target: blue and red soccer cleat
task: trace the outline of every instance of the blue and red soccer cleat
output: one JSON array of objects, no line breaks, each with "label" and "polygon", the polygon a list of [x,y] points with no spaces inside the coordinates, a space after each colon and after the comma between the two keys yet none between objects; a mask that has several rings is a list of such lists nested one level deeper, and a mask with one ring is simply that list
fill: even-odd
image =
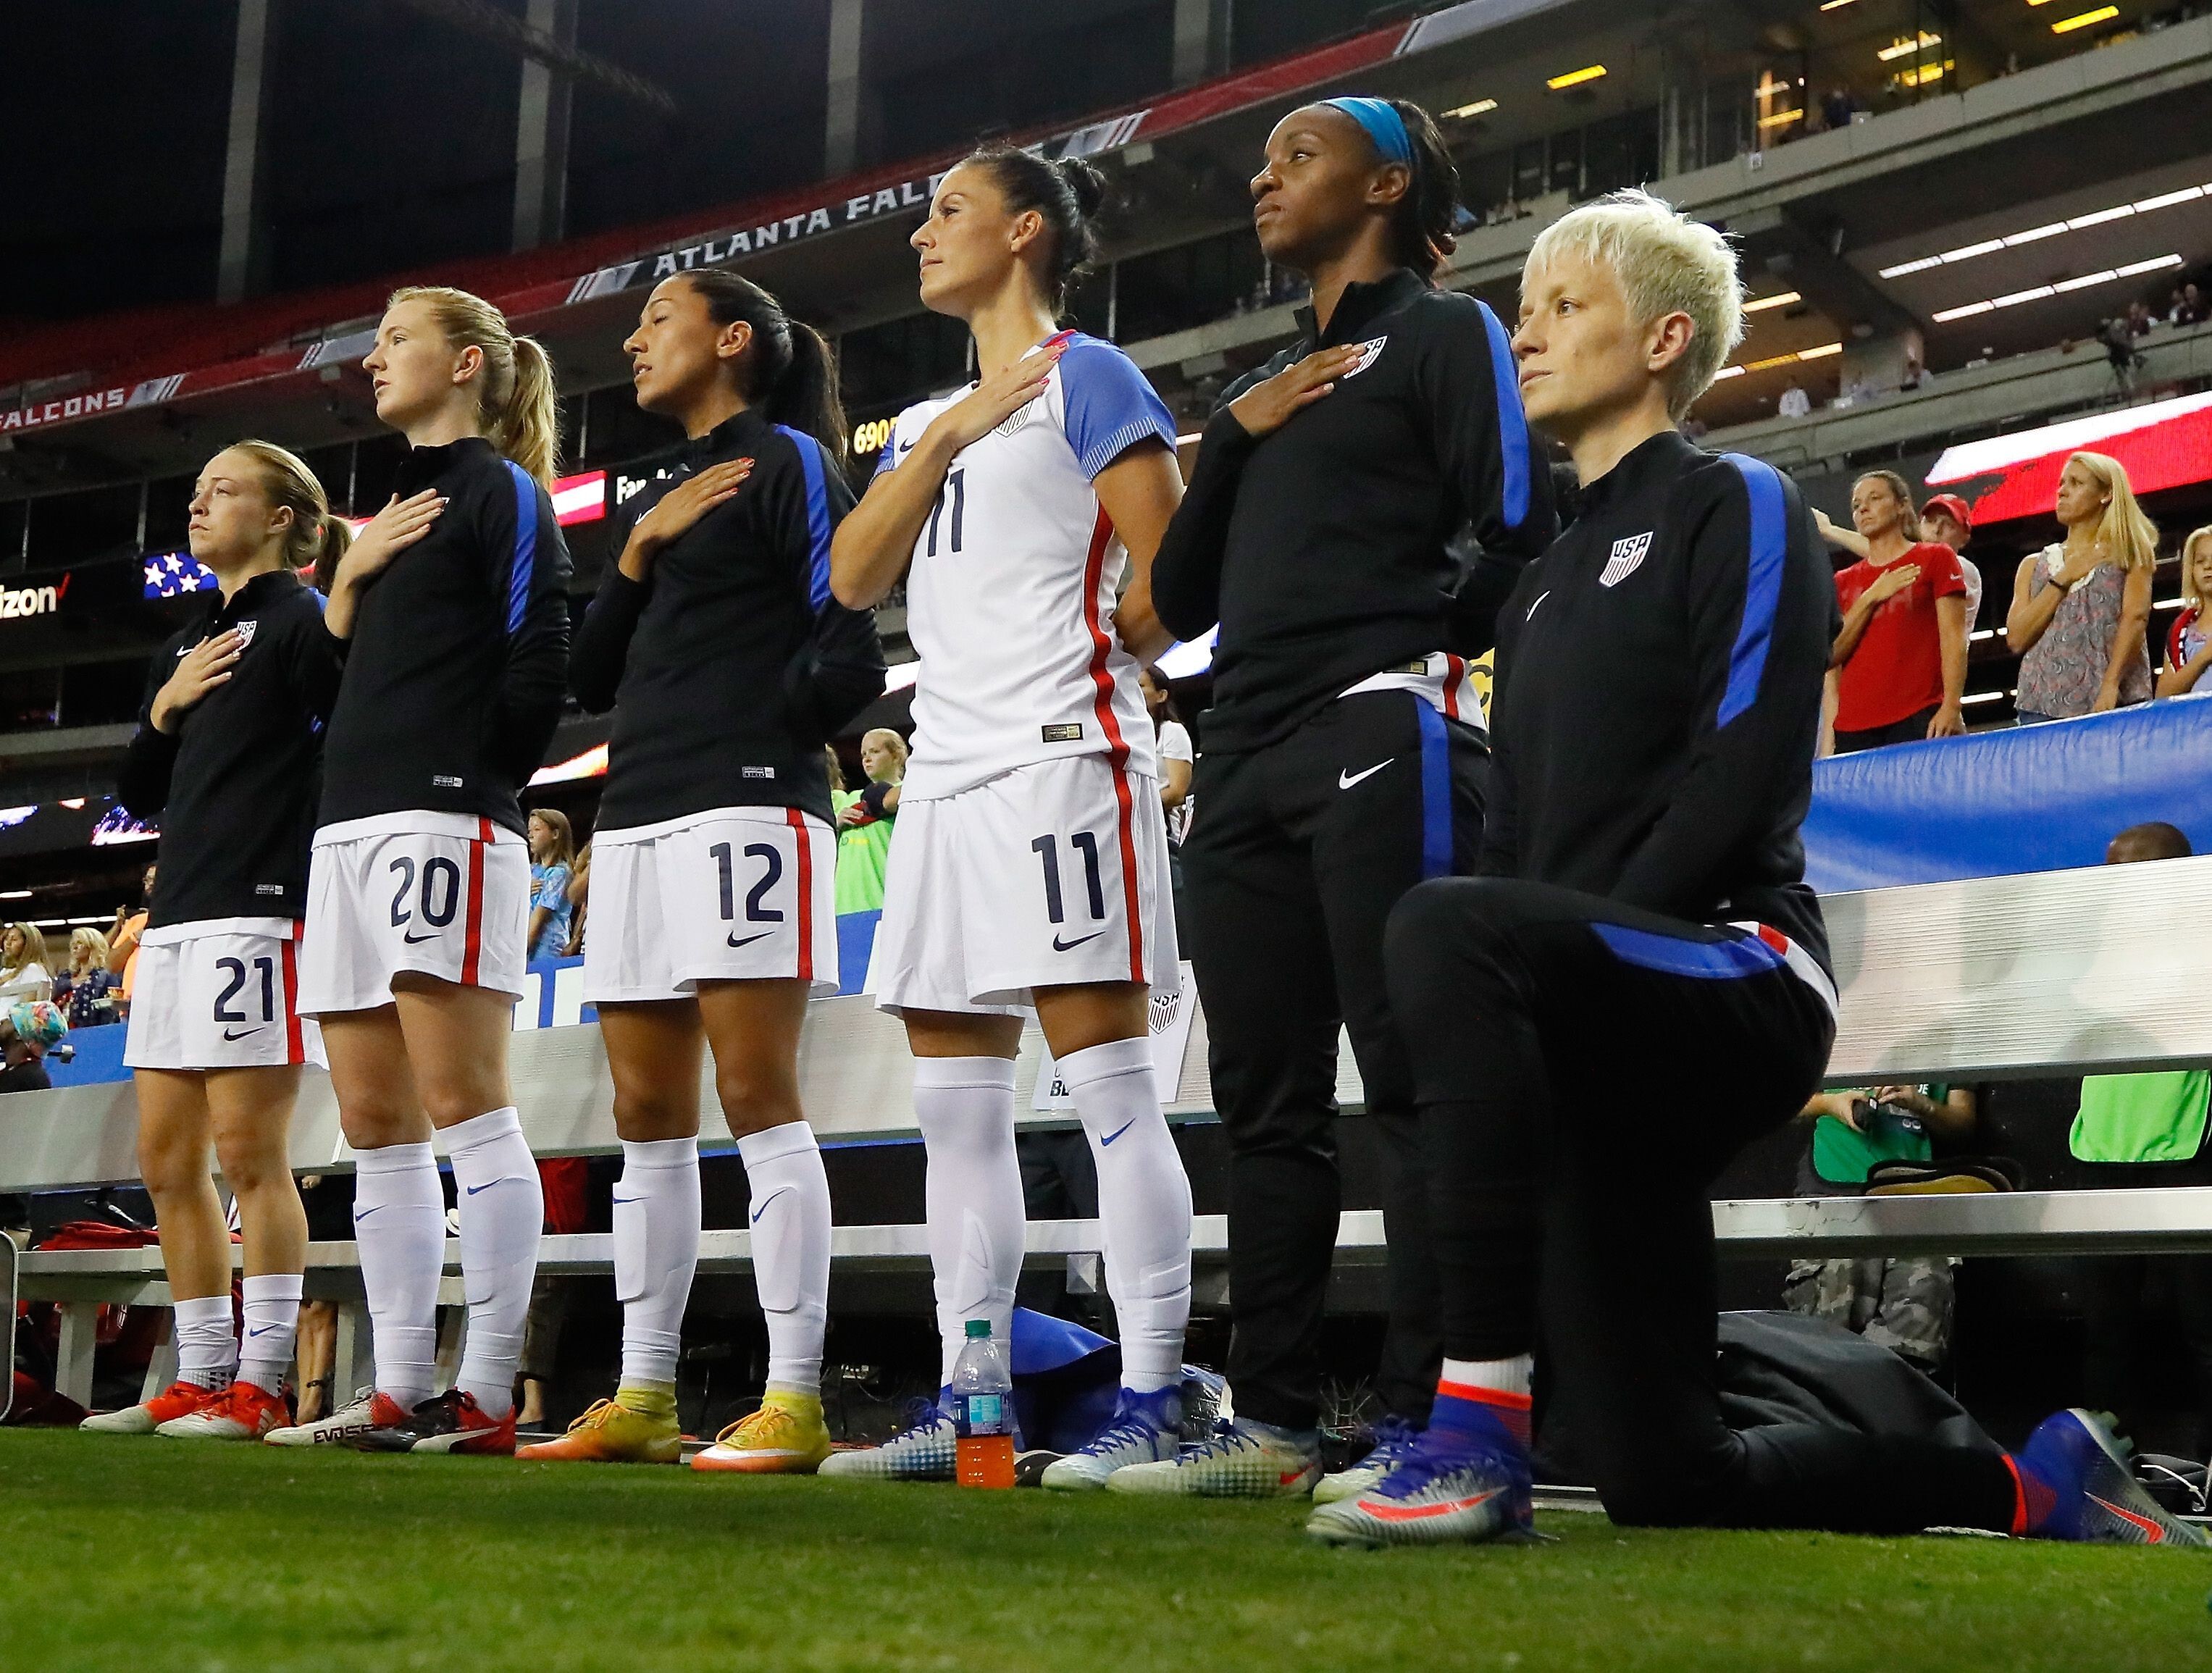
[{"label": "blue and red soccer cleat", "polygon": [[1533,1535],[1530,1474],[1526,1451],[1504,1439],[1492,1439],[1460,1429],[1432,1426],[1407,1447],[1392,1469],[1363,1493],[1317,1507],[1305,1525],[1308,1535],[1331,1544],[1365,1546],[1480,1542]]},{"label": "blue and red soccer cleat", "polygon": [[2010,1460],[2020,1484],[2020,1506],[2012,1531],[2016,1535],[2065,1541],[2203,1547],[2212,1544],[2212,1536],[2167,1513],[2134,1478],[2128,1448],[2100,1415],[2077,1408],[2058,1412],[2039,1424],[2023,1447]]}]

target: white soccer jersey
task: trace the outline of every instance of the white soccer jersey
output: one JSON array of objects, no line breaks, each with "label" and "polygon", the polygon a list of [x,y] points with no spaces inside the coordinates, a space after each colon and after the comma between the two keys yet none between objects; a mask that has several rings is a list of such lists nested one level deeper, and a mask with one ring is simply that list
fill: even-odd
[{"label": "white soccer jersey", "polygon": [[[1092,480],[1131,447],[1154,436],[1174,447],[1173,419],[1140,372],[1112,344],[1073,332],[1042,394],[954,459],[938,502],[916,540],[908,584],[908,630],[921,660],[911,757],[901,794],[903,801],[948,797],[1014,768],[1085,754],[1109,754],[1146,776],[1155,773],[1152,728],[1137,684],[1137,664],[1115,636],[1113,612],[1127,555],[1093,492]],[[896,467],[938,414],[969,392],[965,389],[904,410],[878,462],[878,472]]]}]

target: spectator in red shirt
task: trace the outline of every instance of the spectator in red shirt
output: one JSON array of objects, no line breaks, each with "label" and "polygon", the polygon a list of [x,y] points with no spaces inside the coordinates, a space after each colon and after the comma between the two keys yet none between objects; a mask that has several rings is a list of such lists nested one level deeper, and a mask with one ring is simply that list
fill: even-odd
[{"label": "spectator in red shirt", "polygon": [[1958,735],[1965,730],[1960,707],[1966,670],[1966,632],[1964,576],[1951,547],[1916,538],[1920,526],[1908,485],[1894,471],[1877,471],[1861,475],[1852,487],[1852,518],[1857,532],[1868,542],[1868,555],[1835,577],[1844,620],[1830,659],[1839,677],[1834,742],[1837,754],[1912,740]]},{"label": "spectator in red shirt", "polygon": [[2166,666],[2158,677],[2154,695],[2161,698],[2184,695],[2197,689],[2212,662],[2212,525],[2195,529],[2184,543],[2180,556],[2182,609],[2167,634]]}]

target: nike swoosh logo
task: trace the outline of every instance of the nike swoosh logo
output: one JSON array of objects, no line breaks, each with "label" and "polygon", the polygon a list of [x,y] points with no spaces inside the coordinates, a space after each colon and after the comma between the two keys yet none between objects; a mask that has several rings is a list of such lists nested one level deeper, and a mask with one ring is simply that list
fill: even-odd
[{"label": "nike swoosh logo", "polygon": [[1524,617],[1524,622],[1532,619],[1536,610],[1549,595],[1549,588],[1545,593],[1541,593],[1531,605]]},{"label": "nike swoosh logo", "polygon": [[617,1195],[612,1195],[611,1200],[614,1204],[623,1205],[641,1202],[645,1199],[641,1196],[635,1196],[627,1198]]},{"label": "nike swoosh logo", "polygon": [[434,931],[428,934],[419,935],[408,932],[404,934],[404,940],[410,945],[435,938],[440,932]]},{"label": "nike swoosh logo", "polygon": [[1056,934],[1053,943],[1054,950],[1062,952],[1074,949],[1103,934],[1104,931],[1099,931],[1070,940],[1064,940]]},{"label": "nike swoosh logo", "polygon": [[2146,1542],[2154,1544],[2165,1542],[2165,1531],[2157,1523],[2094,1494],[2085,1492],[2084,1496],[2118,1517],[2142,1530],[2146,1536]]},{"label": "nike swoosh logo", "polygon": [[1279,1485],[1288,1486],[1298,1481],[1306,1473],[1305,1467],[1279,1473]]},{"label": "nike swoosh logo", "polygon": [[1395,762],[1395,757],[1392,757],[1354,775],[1340,770],[1339,787],[1340,790],[1348,789],[1379,772]]},{"label": "nike swoosh logo", "polygon": [[501,1182],[497,1179],[482,1186],[466,1187],[466,1195],[476,1195]]},{"label": "nike swoosh logo", "polygon": [[726,938],[727,946],[732,949],[743,947],[774,934],[774,932],[762,932],[741,939],[735,936],[734,932]]},{"label": "nike swoosh logo", "polygon": [[261,1335],[283,1328],[280,1324],[256,1328],[249,1328],[247,1334],[250,1337],[257,1337]]},{"label": "nike swoosh logo", "polygon": [[750,1224],[757,1226],[769,1206],[779,1197],[791,1191],[793,1187],[782,1187],[771,1193],[750,1214]]},{"label": "nike swoosh logo", "polygon": [[1501,1487],[1462,1499],[1423,1506],[1404,1506],[1377,1500],[1372,1494],[1363,1496],[1359,1507],[1363,1512],[1381,1521],[1400,1523],[1421,1521],[1470,1511],[1500,1495],[1505,1490]]},{"label": "nike swoosh logo", "polygon": [[234,1042],[260,1031],[265,1025],[239,1031],[225,1029],[223,1037],[228,1042]]},{"label": "nike swoosh logo", "polygon": [[380,1208],[386,1205],[379,1204],[356,1212],[353,1216],[354,1221],[357,1224],[376,1212],[380,1211]]},{"label": "nike swoosh logo", "polygon": [[1134,1117],[1110,1135],[1105,1135],[1101,1139],[1101,1147],[1109,1146],[1134,1125]]}]

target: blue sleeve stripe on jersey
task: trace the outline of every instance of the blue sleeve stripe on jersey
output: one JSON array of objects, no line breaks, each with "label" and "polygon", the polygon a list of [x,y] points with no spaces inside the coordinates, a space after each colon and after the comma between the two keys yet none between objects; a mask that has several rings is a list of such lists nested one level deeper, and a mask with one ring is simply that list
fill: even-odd
[{"label": "blue sleeve stripe on jersey", "polygon": [[871,477],[872,481],[895,468],[897,463],[896,425],[892,433],[879,453]]},{"label": "blue sleeve stripe on jersey", "polygon": [[1761,975],[1784,967],[1784,956],[1756,938],[1747,936],[1707,942],[1686,940],[1604,922],[1593,922],[1589,928],[1616,958],[1631,965],[1666,974],[1705,980],[1735,980]]},{"label": "blue sleeve stripe on jersey", "polygon": [[1733,453],[1721,454],[1742,477],[1751,504],[1748,563],[1742,617],[1730,657],[1729,678],[1715,724],[1723,728],[1750,707],[1757,697],[1771,643],[1787,557],[1786,500],[1779,473],[1763,461]]},{"label": "blue sleeve stripe on jersey", "polygon": [[520,633],[526,618],[537,548],[538,515],[537,484],[526,471],[512,461],[507,461],[516,494],[516,519],[515,540],[507,590],[507,632],[511,636]]},{"label": "blue sleeve stripe on jersey", "polygon": [[1422,827],[1422,878],[1428,879],[1449,875],[1453,870],[1454,836],[1449,733],[1443,715],[1418,692],[1412,697],[1416,706],[1420,752]]},{"label": "blue sleeve stripe on jersey", "polygon": [[1501,515],[1507,526],[1518,529],[1528,514],[1531,497],[1531,445],[1517,382],[1517,364],[1504,326],[1488,305],[1477,299],[1488,341],[1492,372],[1498,412],[1498,431],[1504,481],[1501,494]]},{"label": "blue sleeve stripe on jersey", "polygon": [[1132,447],[1156,436],[1172,450],[1176,441],[1173,417],[1145,376],[1115,344],[1071,332],[1058,368],[1061,381],[1064,432],[1086,479],[1094,479]]},{"label": "blue sleeve stripe on jersey", "polygon": [[791,441],[800,460],[805,484],[810,552],[808,581],[810,601],[817,612],[830,601],[830,558],[831,537],[823,455],[819,442],[812,435],[781,423],[775,428]]}]

